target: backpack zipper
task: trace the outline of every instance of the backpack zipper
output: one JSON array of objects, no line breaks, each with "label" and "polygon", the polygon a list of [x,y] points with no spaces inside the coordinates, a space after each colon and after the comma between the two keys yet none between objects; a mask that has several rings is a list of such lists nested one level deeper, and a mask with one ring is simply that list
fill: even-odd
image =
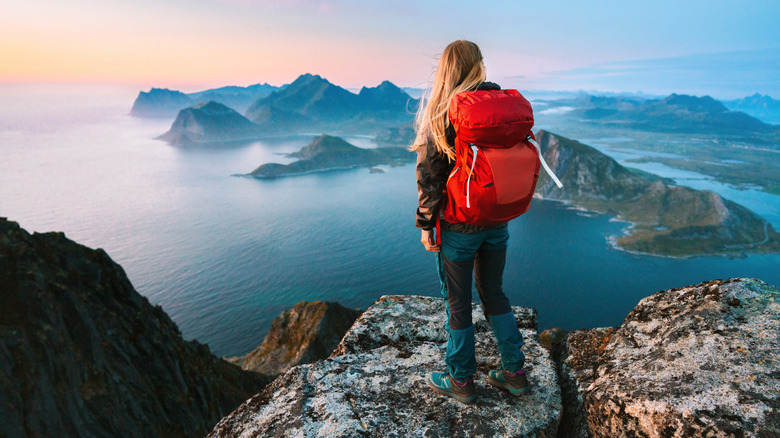
[{"label": "backpack zipper", "polygon": [[478,147],[473,144],[469,144],[473,152],[473,157],[470,172],[466,184],[466,192],[467,196],[466,198],[467,204],[467,208],[470,208],[470,181],[472,176],[476,161],[478,152]]}]

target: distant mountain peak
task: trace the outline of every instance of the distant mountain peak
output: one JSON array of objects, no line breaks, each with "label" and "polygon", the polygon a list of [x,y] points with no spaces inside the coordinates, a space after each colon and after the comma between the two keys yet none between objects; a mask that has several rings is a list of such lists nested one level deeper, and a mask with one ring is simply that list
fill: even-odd
[{"label": "distant mountain peak", "polygon": [[720,102],[707,95],[700,97],[681,94],[672,94],[662,100],[658,103],[699,112],[726,112],[729,110]]},{"label": "distant mountain peak", "polygon": [[211,115],[221,115],[235,113],[236,115],[240,115],[238,112],[227,106],[215,101],[211,100],[210,101],[204,102],[191,107],[191,109],[200,111],[206,114]]},{"label": "distant mountain peak", "polygon": [[299,76],[296,80],[291,83],[291,87],[298,85],[308,84],[315,83],[323,83],[332,84],[326,79],[316,74],[305,73]]}]

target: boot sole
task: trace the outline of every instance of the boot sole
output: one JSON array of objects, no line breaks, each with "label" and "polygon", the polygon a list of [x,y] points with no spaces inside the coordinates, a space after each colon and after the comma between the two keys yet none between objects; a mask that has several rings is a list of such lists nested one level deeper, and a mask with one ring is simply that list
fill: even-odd
[{"label": "boot sole", "polygon": [[443,390],[434,386],[432,383],[428,382],[428,386],[435,392],[440,395],[449,397],[454,399],[464,404],[472,404],[476,398],[476,394],[467,397],[458,395],[450,391]]},{"label": "boot sole", "polygon": [[514,388],[507,385],[501,382],[496,381],[488,376],[488,383],[492,386],[501,389],[507,390],[511,395],[516,396],[521,396],[527,394],[531,392],[531,387],[518,388]]}]

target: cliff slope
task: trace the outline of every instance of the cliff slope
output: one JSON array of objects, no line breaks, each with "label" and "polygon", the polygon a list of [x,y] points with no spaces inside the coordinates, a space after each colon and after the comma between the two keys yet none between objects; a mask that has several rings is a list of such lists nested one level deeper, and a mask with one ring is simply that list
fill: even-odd
[{"label": "cliff slope", "polygon": [[212,355],[206,345],[183,340],[177,327],[160,307],[153,306],[134,290],[123,270],[102,250],[94,250],[69,241],[62,233],[30,234],[14,223],[0,217],[0,395],[0,437],[80,436],[101,437],[189,437],[202,435],[220,419],[248,397],[264,387],[266,381]]}]

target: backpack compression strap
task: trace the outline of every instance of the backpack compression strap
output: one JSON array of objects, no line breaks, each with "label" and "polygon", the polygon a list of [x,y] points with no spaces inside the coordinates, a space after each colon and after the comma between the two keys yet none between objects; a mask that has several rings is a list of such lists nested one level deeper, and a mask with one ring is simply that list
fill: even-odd
[{"label": "backpack compression strap", "polygon": [[526,139],[529,142],[537,149],[541,163],[548,174],[553,180],[558,187],[558,188],[562,188],[564,186],[550,168],[544,159],[539,146],[537,142],[529,135]]},{"label": "backpack compression strap", "polygon": [[436,244],[440,246],[441,244],[441,216],[439,212],[436,213],[435,235]]}]

